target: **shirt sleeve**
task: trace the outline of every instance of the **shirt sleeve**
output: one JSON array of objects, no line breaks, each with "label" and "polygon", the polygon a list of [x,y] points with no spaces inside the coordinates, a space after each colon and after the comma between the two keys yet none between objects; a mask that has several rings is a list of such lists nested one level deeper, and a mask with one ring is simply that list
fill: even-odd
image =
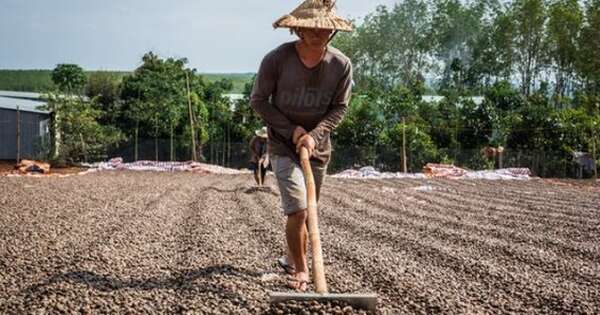
[{"label": "shirt sleeve", "polygon": [[286,139],[291,141],[296,125],[291,122],[281,111],[272,104],[271,97],[276,90],[278,75],[277,67],[273,53],[269,53],[262,61],[256,77],[250,99],[251,106],[254,110],[265,122],[269,128]]},{"label": "shirt sleeve", "polygon": [[334,129],[340,124],[347,111],[350,99],[353,79],[352,78],[352,66],[350,62],[347,63],[343,76],[338,85],[332,101],[327,112],[324,117],[313,130],[309,132],[315,141],[317,145],[325,139],[331,132]]}]

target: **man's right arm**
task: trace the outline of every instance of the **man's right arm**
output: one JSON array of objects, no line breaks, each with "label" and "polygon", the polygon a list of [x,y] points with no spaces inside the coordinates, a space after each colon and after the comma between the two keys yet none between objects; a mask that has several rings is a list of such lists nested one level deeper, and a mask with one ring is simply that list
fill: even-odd
[{"label": "man's right arm", "polygon": [[272,130],[286,139],[292,141],[296,127],[280,110],[271,104],[270,99],[276,89],[276,85],[278,76],[278,72],[273,53],[270,53],[263,59],[256,77],[250,100],[250,104],[255,111],[266,123]]}]

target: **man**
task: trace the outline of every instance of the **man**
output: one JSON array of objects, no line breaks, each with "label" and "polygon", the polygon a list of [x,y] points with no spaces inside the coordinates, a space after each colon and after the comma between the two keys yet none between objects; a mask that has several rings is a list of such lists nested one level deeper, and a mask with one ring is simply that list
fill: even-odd
[{"label": "man", "polygon": [[288,271],[292,274],[293,281],[289,284],[292,288],[302,291],[306,290],[309,277],[306,259],[307,235],[307,204],[306,190],[302,171],[299,165],[298,148],[305,147],[309,152],[318,195],[331,154],[330,132],[341,122],[346,112],[351,93],[352,77],[352,67],[349,59],[338,50],[328,45],[336,31],[352,31],[351,23],[335,15],[333,0],[306,0],[290,14],[282,17],[274,23],[274,27],[290,28],[300,40],[283,44],[266,55],[262,62],[256,78],[251,97],[251,106],[268,125],[268,148],[273,168],[281,194],[283,212],[287,217],[286,229]]},{"label": "man", "polygon": [[269,161],[267,151],[267,141],[268,135],[266,127],[262,127],[264,128],[255,131],[255,136],[251,140],[249,145],[250,149],[251,156],[250,163],[250,169],[253,170],[255,180],[258,186],[263,186],[267,170],[269,166]]}]

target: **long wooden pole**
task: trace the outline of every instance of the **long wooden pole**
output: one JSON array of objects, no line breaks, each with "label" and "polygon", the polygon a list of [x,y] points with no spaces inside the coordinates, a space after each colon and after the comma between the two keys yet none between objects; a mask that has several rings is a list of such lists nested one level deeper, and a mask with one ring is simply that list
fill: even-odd
[{"label": "long wooden pole", "polygon": [[20,162],[21,156],[21,131],[20,124],[21,126],[20,112],[20,108],[21,107],[17,106],[16,117],[16,131],[17,151],[16,162],[17,166]]},{"label": "long wooden pole", "polygon": [[137,161],[138,161],[138,143],[139,125],[139,120],[136,120],[135,135],[135,142],[134,147],[135,145],[134,152],[134,160]]},{"label": "long wooden pole", "polygon": [[170,161],[174,161],[174,149],[173,128],[173,124],[171,121],[170,126]]},{"label": "long wooden pole", "polygon": [[323,294],[328,292],[324,267],[318,222],[318,217],[316,195],[316,188],[310,163],[308,151],[306,148],[302,147],[300,151],[300,160],[307,190],[308,216],[308,229],[312,251],[312,262],[313,278],[317,293]]},{"label": "long wooden pole", "polygon": [[87,156],[86,145],[83,138],[82,133],[79,133],[81,145],[82,147],[82,151],[84,159],[84,162],[88,163]]},{"label": "long wooden pole", "polygon": [[596,154],[596,136],[595,132],[593,132],[592,141],[592,158],[594,162],[594,171],[593,169],[594,175],[594,179],[597,179],[598,177],[597,171]]},{"label": "long wooden pole", "polygon": [[155,161],[158,161],[158,125],[156,125],[155,128]]},{"label": "long wooden pole", "polygon": [[403,139],[402,150],[403,168],[403,172],[406,173],[407,173],[407,165],[406,146],[406,124],[404,116],[402,119],[403,127]]},{"label": "long wooden pole", "polygon": [[458,138],[457,133],[458,135],[458,123],[459,122],[455,121],[454,136],[455,146],[454,155],[454,159],[452,164],[455,165],[457,164],[457,156],[459,148]]},{"label": "long wooden pole", "polygon": [[227,167],[231,166],[230,165],[231,159],[231,128],[228,121],[227,134]]},{"label": "long wooden pole", "polygon": [[503,157],[504,151],[500,151],[502,152],[498,152],[499,166],[500,169],[504,168],[503,167]]},{"label": "long wooden pole", "polygon": [[189,79],[187,71],[186,72],[186,82],[188,101],[188,107],[190,122],[191,137],[192,143],[192,160],[197,162],[196,144],[194,124],[194,120],[191,101],[191,96],[190,92]]}]

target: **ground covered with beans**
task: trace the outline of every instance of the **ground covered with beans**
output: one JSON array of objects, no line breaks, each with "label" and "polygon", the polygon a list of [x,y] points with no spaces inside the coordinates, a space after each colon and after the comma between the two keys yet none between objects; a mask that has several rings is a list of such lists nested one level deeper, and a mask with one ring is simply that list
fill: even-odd
[{"label": "ground covered with beans", "polygon": [[[185,173],[99,172],[81,176],[44,178],[0,177],[0,313],[175,313],[220,314],[361,314],[366,312],[341,303],[294,302],[269,305],[269,291],[286,291],[286,278],[274,261],[284,253],[284,219],[280,213],[278,191],[271,176],[267,184],[273,186],[270,191],[253,190],[251,175],[202,175]],[[326,178],[319,207],[321,234],[328,283],[331,293],[377,293],[379,314],[429,313],[573,313],[592,314],[600,312],[600,183],[550,180],[507,181],[422,179],[359,180]]]}]

